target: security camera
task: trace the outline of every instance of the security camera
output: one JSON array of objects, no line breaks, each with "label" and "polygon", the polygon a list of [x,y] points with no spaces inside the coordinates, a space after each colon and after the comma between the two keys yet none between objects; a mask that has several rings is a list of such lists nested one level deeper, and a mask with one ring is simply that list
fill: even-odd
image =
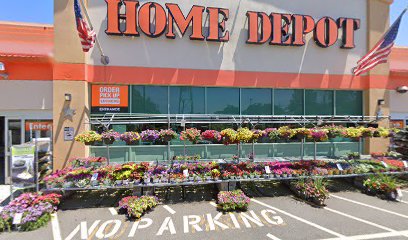
[{"label": "security camera", "polygon": [[397,92],[403,94],[408,92],[408,86],[400,86],[402,87],[398,87],[396,90]]}]

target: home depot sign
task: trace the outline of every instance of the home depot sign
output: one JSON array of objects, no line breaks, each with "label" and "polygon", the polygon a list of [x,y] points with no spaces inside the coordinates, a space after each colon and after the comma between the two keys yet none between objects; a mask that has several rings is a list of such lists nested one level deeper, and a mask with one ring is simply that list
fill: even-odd
[{"label": "home depot sign", "polygon": [[[229,18],[229,9],[221,8],[200,6],[196,5],[192,6],[188,14],[183,13],[177,4],[169,3],[162,5],[155,2],[149,2],[142,4],[134,0],[105,0],[107,7],[107,28],[105,32],[112,35],[139,36],[142,33],[153,38],[159,37],[164,34],[167,38],[176,39],[175,28],[177,27],[184,36],[189,26],[192,26],[190,37],[191,40],[202,40],[224,42],[228,42],[230,38],[230,32],[225,25]],[[250,44],[261,44],[268,43],[272,45],[291,46],[301,46],[305,45],[305,35],[312,34],[316,43],[321,47],[327,48],[335,44],[341,34],[342,48],[355,48],[355,31],[360,28],[360,20],[351,18],[343,18],[334,19],[330,17],[325,17],[316,20],[310,16],[298,14],[272,13],[249,11],[246,14],[248,22],[248,34],[246,42]],[[208,19],[208,33],[204,34],[203,29],[204,22],[203,19]],[[121,8],[125,8],[125,14],[120,13]],[[125,26],[121,28],[122,21]],[[206,18],[204,14],[208,15]]]}]

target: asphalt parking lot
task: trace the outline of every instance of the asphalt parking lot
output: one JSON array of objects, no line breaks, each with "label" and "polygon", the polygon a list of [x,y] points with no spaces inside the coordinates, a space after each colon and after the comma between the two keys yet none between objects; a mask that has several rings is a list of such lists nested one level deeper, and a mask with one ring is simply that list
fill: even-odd
[{"label": "asphalt parking lot", "polygon": [[75,209],[66,208],[58,212],[47,227],[32,232],[20,233],[0,233],[0,239],[51,239],[56,240],[63,239],[67,240],[86,239],[253,239],[359,239],[408,239],[408,189],[403,189],[403,195],[399,202],[392,202],[363,194],[346,182],[333,182],[331,186],[331,198],[326,201],[327,207],[319,208],[297,200],[283,185],[277,184],[264,185],[260,186],[254,185],[243,186],[244,191],[253,197],[248,211],[241,213],[230,213],[224,214],[216,210],[214,201],[209,200],[212,194],[210,189],[205,190],[207,197],[201,197],[196,193],[187,193],[187,197],[194,196],[203,200],[187,199],[183,201],[167,202],[158,206],[152,211],[143,216],[139,221],[128,221],[124,215],[118,215],[115,209],[108,206],[95,208]]}]

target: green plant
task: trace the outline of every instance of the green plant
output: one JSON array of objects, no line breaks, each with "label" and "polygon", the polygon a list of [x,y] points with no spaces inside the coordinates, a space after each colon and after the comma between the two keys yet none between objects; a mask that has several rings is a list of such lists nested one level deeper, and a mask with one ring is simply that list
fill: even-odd
[{"label": "green plant", "polygon": [[51,213],[45,213],[35,221],[31,222],[28,222],[24,224],[20,225],[21,230],[24,231],[30,231],[35,230],[44,226],[49,222],[51,217],[50,214]]},{"label": "green plant", "polygon": [[397,190],[397,180],[393,177],[387,175],[379,174],[377,175],[372,175],[367,178],[363,183],[363,185],[369,189],[369,190],[380,193],[389,193]]},{"label": "green plant", "polygon": [[89,143],[97,141],[101,141],[102,140],[102,136],[96,132],[94,131],[86,131],[79,134],[75,137],[75,141],[83,143]]}]

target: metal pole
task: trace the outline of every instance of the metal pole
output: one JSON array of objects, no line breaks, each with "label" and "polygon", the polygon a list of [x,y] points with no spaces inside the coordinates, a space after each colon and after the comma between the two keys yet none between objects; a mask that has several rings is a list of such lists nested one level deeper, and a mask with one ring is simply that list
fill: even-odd
[{"label": "metal pole", "polygon": [[38,161],[39,163],[38,146],[38,139],[39,131],[35,131],[35,160],[35,174],[36,188],[36,192],[39,192],[39,171],[38,166],[39,168]]},{"label": "metal pole", "polygon": [[253,139],[252,144],[252,161],[255,161],[255,142]]},{"label": "metal pole", "polygon": [[317,156],[317,144],[315,140],[314,142],[314,160],[316,160]]},{"label": "metal pole", "polygon": [[106,144],[107,148],[107,165],[110,165],[110,149],[109,144]]},{"label": "metal pole", "polygon": [[358,151],[360,156],[362,153],[362,147],[361,149],[362,143],[362,139],[360,136],[358,143]]},{"label": "metal pole", "polygon": [[301,160],[304,160],[304,144],[305,138],[302,138],[301,141]]},{"label": "metal pole", "polygon": [[13,185],[12,168],[12,130],[9,130],[8,133],[7,147],[9,154],[8,158],[9,166],[9,172],[10,186],[10,199],[13,200],[14,196],[13,189]]}]

